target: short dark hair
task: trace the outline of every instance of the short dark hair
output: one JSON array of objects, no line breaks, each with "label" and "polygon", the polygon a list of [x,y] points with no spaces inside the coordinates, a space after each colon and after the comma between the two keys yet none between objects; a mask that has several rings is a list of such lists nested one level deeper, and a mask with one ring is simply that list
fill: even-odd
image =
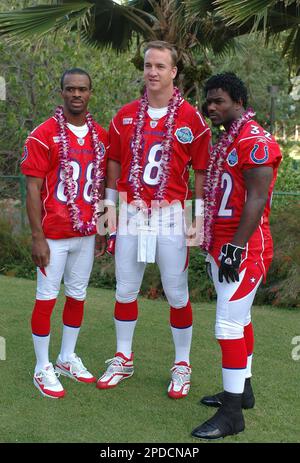
[{"label": "short dark hair", "polygon": [[172,62],[173,66],[176,66],[178,61],[178,54],[176,49],[174,45],[168,42],[164,41],[156,40],[157,41],[152,41],[147,43],[144,49],[144,56],[149,49],[153,49],[164,50],[169,50],[171,54]]},{"label": "short dark hair", "polygon": [[62,90],[63,90],[64,80],[65,76],[71,74],[76,74],[85,75],[88,77],[90,85],[90,90],[92,87],[92,81],[90,76],[87,72],[80,68],[73,68],[66,70],[63,74],[60,81],[61,89]]},{"label": "short dark hair", "polygon": [[216,74],[208,79],[205,84],[204,92],[205,99],[209,90],[217,89],[219,88],[228,93],[231,98],[233,102],[238,102],[241,100],[244,108],[246,108],[248,103],[248,94],[247,89],[243,81],[232,72],[226,72],[224,73]]}]

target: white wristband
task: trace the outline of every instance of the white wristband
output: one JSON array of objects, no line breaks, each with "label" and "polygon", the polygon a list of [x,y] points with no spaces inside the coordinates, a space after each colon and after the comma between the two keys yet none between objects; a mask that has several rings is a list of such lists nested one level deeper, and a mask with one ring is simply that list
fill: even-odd
[{"label": "white wristband", "polygon": [[199,198],[195,199],[195,216],[204,216],[204,200],[202,198]]},{"label": "white wristband", "polygon": [[114,189],[110,188],[105,188],[105,193],[104,206],[116,206],[117,201],[118,197],[118,191]]}]

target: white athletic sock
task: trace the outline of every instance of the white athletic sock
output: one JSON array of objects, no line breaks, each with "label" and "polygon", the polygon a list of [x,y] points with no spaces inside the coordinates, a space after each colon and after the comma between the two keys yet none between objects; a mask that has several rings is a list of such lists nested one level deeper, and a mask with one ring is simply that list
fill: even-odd
[{"label": "white athletic sock", "polygon": [[175,328],[171,326],[172,335],[175,348],[175,362],[173,363],[178,363],[184,361],[189,365],[190,363],[189,357],[190,353],[192,337],[192,326],[183,329]]},{"label": "white athletic sock", "polygon": [[248,354],[247,360],[246,375],[245,377],[246,379],[252,377],[252,364],[253,354],[249,355]]},{"label": "white athletic sock", "polygon": [[67,362],[70,356],[74,353],[76,344],[80,329],[80,327],[77,328],[64,325],[63,326],[63,332],[60,355],[62,362]]},{"label": "white athletic sock", "polygon": [[138,320],[130,321],[121,321],[114,318],[115,324],[117,343],[117,348],[116,352],[120,352],[124,354],[128,358],[130,358],[132,351],[132,343],[134,332],[135,327]]},{"label": "white athletic sock", "polygon": [[39,336],[32,334],[32,336],[34,347],[36,358],[35,374],[39,372],[40,370],[45,368],[50,362],[49,361],[49,350],[50,334],[47,336]]},{"label": "white athletic sock", "polygon": [[244,390],[245,378],[246,369],[232,369],[222,368],[223,384],[224,390],[228,392],[235,393],[243,393]]}]

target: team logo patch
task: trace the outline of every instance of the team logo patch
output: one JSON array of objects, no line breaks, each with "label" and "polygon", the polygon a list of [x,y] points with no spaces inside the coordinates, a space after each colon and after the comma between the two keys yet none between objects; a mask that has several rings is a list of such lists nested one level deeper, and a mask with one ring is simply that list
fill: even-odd
[{"label": "team logo patch", "polygon": [[85,141],[84,140],[83,138],[77,138],[77,141],[80,146],[83,146]]},{"label": "team logo patch", "polygon": [[181,127],[176,130],[175,135],[178,141],[181,143],[185,144],[190,143],[193,141],[194,137],[192,132],[190,128],[188,127]]},{"label": "team logo patch", "polygon": [[54,143],[59,143],[60,139],[60,137],[58,136],[53,136],[53,139]]},{"label": "team logo patch", "polygon": [[238,162],[238,157],[236,149],[234,149],[228,154],[227,161],[228,165],[232,167],[235,166]]},{"label": "team logo patch", "polygon": [[150,122],[150,126],[151,128],[155,128],[157,126],[158,122],[156,121],[151,120]]},{"label": "team logo patch", "polygon": [[264,149],[264,155],[262,158],[258,158],[256,157],[256,153],[259,147],[258,143],[257,145],[256,143],[250,154],[250,157],[253,162],[257,164],[262,164],[266,162],[269,158],[269,153],[268,148],[265,144]]},{"label": "team logo patch", "polygon": [[133,120],[133,118],[123,118],[123,125],[127,125],[132,124]]},{"label": "team logo patch", "polygon": [[26,145],[25,144],[24,149],[22,154],[21,163],[22,163],[27,159],[28,155],[28,149]]}]

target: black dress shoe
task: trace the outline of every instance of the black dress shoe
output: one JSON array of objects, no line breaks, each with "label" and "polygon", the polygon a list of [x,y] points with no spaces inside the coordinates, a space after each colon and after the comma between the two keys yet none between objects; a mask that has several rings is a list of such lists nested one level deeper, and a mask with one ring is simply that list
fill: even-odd
[{"label": "black dress shoe", "polygon": [[192,431],[191,435],[196,438],[208,439],[212,440],[213,439],[217,439],[223,437],[224,437],[229,434],[226,434],[208,421],[206,421],[201,425],[197,427]]},{"label": "black dress shoe", "polygon": [[[249,409],[253,408],[255,403],[255,399],[252,388],[250,380],[248,377],[245,381],[245,385],[243,394],[242,395],[242,408],[245,409]],[[219,408],[223,403],[224,397],[224,392],[221,392],[214,395],[208,396],[204,396],[199,402],[207,406]]]},{"label": "black dress shoe", "polygon": [[196,428],[192,432],[192,436],[196,438],[207,439],[214,439],[223,438],[229,435],[237,434],[245,429],[245,425],[241,407],[241,394],[232,394],[224,391],[223,396],[223,404],[213,417]]},{"label": "black dress shoe", "polygon": [[214,395],[208,396],[204,396],[200,401],[200,403],[204,404],[204,405],[217,408],[221,406],[223,402],[223,392],[221,392]]},{"label": "black dress shoe", "polygon": [[192,431],[191,435],[196,438],[213,440],[214,439],[223,438],[229,435],[233,435],[243,431],[245,428],[244,420],[239,417],[234,422],[228,421],[221,419],[217,415],[221,409],[210,419],[201,425],[197,427]]}]

